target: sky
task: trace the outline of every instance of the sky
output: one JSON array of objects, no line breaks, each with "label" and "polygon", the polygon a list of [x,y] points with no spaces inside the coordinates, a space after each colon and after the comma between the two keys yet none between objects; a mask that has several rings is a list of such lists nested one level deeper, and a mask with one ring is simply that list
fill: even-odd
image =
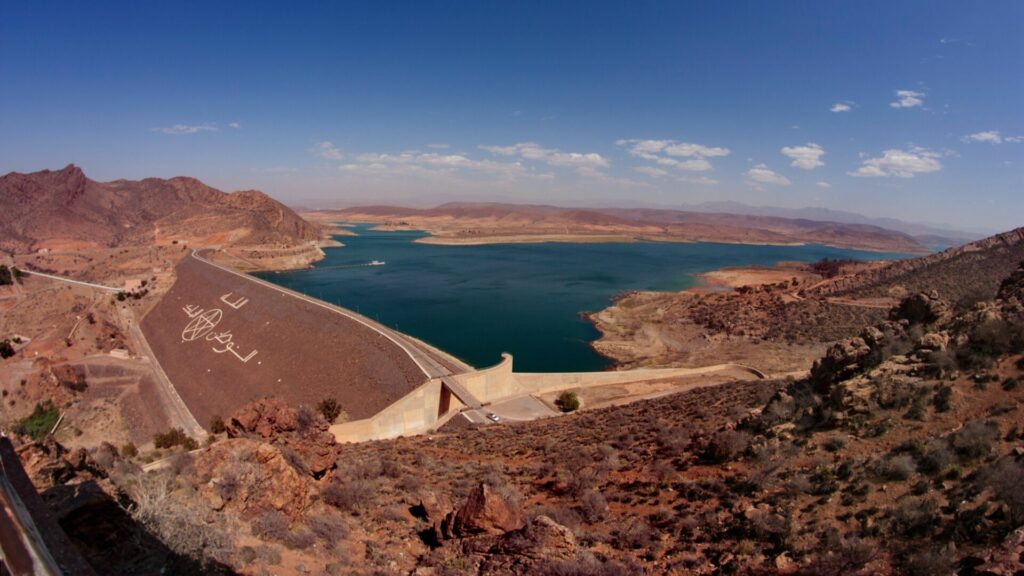
[{"label": "sky", "polygon": [[330,207],[372,203],[424,206],[459,200],[594,206],[676,207],[713,200],[786,207],[821,207],[995,231],[1024,225],[1024,1],[645,2],[560,1],[484,2],[64,2],[0,0],[0,173],[58,169],[73,162],[96,180],[191,175],[223,190],[260,189],[291,205]]}]

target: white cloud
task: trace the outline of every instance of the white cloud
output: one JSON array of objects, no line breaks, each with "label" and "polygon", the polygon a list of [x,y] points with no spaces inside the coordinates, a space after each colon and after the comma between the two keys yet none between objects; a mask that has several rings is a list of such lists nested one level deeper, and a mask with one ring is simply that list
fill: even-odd
[{"label": "white cloud", "polygon": [[668,175],[668,172],[662,169],[650,166],[642,166],[634,168],[635,171],[648,175],[652,177],[663,177]]},{"label": "white cloud", "polygon": [[398,153],[366,153],[355,156],[352,162],[339,166],[339,171],[375,176],[397,176],[413,174],[428,175],[451,174],[455,173],[466,174],[470,173],[485,174],[507,178],[522,176],[548,179],[552,174],[537,173],[530,171],[520,162],[501,162],[490,160],[476,160],[461,154],[445,154],[429,152],[409,151]]},{"label": "white cloud", "polygon": [[703,185],[714,185],[718,184],[718,181],[709,177],[705,176],[701,176],[697,177],[680,177],[679,180],[684,182]]},{"label": "white cloud", "polygon": [[685,157],[691,157],[695,156],[703,158],[710,157],[719,157],[726,156],[730,153],[730,149],[719,147],[710,147],[698,144],[686,143],[674,143],[664,147],[664,153],[670,156]]},{"label": "white cloud", "polygon": [[831,188],[831,184],[829,182],[825,181],[820,181],[816,182],[816,187],[827,189],[827,188]]},{"label": "white cloud", "polygon": [[791,184],[790,180],[784,176],[777,173],[768,168],[765,164],[759,164],[745,172],[747,176],[753,182],[786,186]]},{"label": "white cloud", "polygon": [[346,155],[330,141],[321,141],[312,148],[309,151],[316,156],[330,160],[342,160]]},{"label": "white cloud", "polygon": [[791,165],[806,170],[812,170],[825,164],[820,159],[825,153],[824,149],[816,143],[809,143],[803,146],[783,147],[780,152],[792,160]]},{"label": "white cloud", "polygon": [[239,129],[241,128],[241,124],[237,122],[232,122],[228,124],[229,127],[233,129]]},{"label": "white cloud", "polygon": [[847,112],[851,111],[855,103],[848,101],[835,103],[831,106],[830,111],[834,113],[838,113]]},{"label": "white cloud", "polygon": [[597,153],[564,152],[556,149],[549,149],[532,142],[518,143],[508,146],[493,146],[483,145],[479,148],[499,156],[514,156],[526,160],[541,162],[550,166],[572,168],[582,175],[592,177],[603,175],[600,170],[609,166],[609,161]]},{"label": "white cloud", "polygon": [[1019,143],[1024,142],[1024,136],[1004,136],[997,130],[988,130],[966,135],[961,138],[964,142],[973,143],[989,143],[993,144],[1012,143]]},{"label": "white cloud", "polygon": [[445,143],[432,143],[427,145],[428,148],[437,149],[447,149],[451,146]]},{"label": "white cloud", "polygon": [[897,100],[890,103],[890,106],[894,108],[910,108],[922,106],[924,102],[922,98],[926,95],[924,93],[910,90],[897,90],[896,92]]},{"label": "white cloud", "polygon": [[160,132],[166,134],[178,135],[185,134],[193,134],[206,131],[219,131],[215,124],[204,123],[196,125],[175,124],[173,127],[154,128],[153,131]]},{"label": "white cloud", "polygon": [[857,170],[847,174],[858,177],[889,177],[912,178],[915,174],[935,172],[943,169],[939,158],[944,154],[919,147],[914,147],[907,150],[890,149],[883,152],[882,156],[878,157],[865,159]]},{"label": "white cloud", "polygon": [[706,146],[706,145],[668,140],[660,140],[620,139],[615,144],[626,148],[628,153],[632,156],[655,162],[662,166],[670,166],[683,171],[699,172],[711,170],[713,167],[707,158],[723,157],[728,155],[732,152],[727,148]]}]

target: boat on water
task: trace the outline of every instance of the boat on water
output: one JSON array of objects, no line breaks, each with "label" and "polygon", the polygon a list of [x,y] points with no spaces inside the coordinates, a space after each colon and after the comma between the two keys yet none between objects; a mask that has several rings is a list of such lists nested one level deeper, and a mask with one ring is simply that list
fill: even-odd
[{"label": "boat on water", "polygon": [[374,260],[367,265],[372,266],[381,266],[386,264],[386,261]]}]

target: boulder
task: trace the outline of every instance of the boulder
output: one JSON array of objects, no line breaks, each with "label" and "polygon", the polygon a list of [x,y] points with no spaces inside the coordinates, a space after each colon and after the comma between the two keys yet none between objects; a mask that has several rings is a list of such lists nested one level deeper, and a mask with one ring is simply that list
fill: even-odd
[{"label": "boulder", "polygon": [[493,492],[487,484],[482,483],[471,492],[463,506],[454,512],[447,514],[441,522],[439,533],[446,538],[463,538],[469,536],[485,534],[500,534],[521,528],[523,521],[520,511],[505,498]]},{"label": "boulder", "polygon": [[335,467],[340,453],[340,447],[330,432],[328,423],[316,413],[310,410],[301,413],[278,398],[264,398],[250,403],[239,410],[226,425],[228,438],[235,438],[253,436],[279,446],[286,447],[299,455],[313,477],[319,478]]},{"label": "boulder", "polygon": [[937,292],[933,291],[929,293],[917,293],[904,298],[890,313],[890,318],[895,321],[905,320],[911,324],[920,324],[929,325],[948,317],[950,313],[950,307],[946,302],[940,299]]},{"label": "boulder", "polygon": [[210,481],[200,486],[200,498],[212,509],[228,508],[242,514],[255,513],[269,509],[278,510],[296,520],[311,503],[310,483],[306,475],[290,464],[279,447],[266,443],[261,443],[248,439],[231,439],[214,444],[208,449],[197,454],[193,462],[196,478],[210,478]]},{"label": "boulder", "polygon": [[871,349],[863,337],[854,337],[836,343],[829,347],[824,356],[813,364],[810,375],[820,391],[825,392],[835,383],[846,379],[857,373],[861,367],[861,362],[871,353]]},{"label": "boulder", "polygon": [[547,516],[541,515],[530,520],[525,526],[518,530],[508,532],[501,536],[490,551],[493,554],[520,556],[536,560],[570,560],[576,557],[578,546],[576,538],[571,529],[556,522]]},{"label": "boulder", "polygon": [[265,439],[270,439],[283,433],[295,431],[298,427],[297,411],[278,398],[263,398],[250,403],[241,408],[226,424],[228,438],[233,438],[253,434]]},{"label": "boulder", "polygon": [[928,333],[921,337],[915,346],[915,349],[921,351],[941,351],[947,349],[950,339],[949,335],[946,333]]}]

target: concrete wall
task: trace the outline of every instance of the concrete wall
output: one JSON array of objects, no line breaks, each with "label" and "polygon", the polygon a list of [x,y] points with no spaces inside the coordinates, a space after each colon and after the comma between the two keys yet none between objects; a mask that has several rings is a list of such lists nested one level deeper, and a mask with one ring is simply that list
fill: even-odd
[{"label": "concrete wall", "polygon": [[452,378],[464,387],[480,402],[488,402],[498,398],[505,398],[519,394],[518,384],[512,371],[513,361],[511,354],[503,353],[501,362],[489,368],[452,376]]},{"label": "concrete wall", "polygon": [[[451,376],[481,403],[486,404],[528,394],[536,395],[584,387],[647,381],[711,373],[727,370],[742,370],[760,378],[764,376],[758,371],[741,365],[725,364],[696,368],[641,369],[624,371],[570,373],[514,373],[512,355],[503,354],[502,361],[493,367]],[[443,384],[440,379],[431,379],[371,418],[334,425],[330,429],[340,443],[392,438],[423,433],[437,428],[465,407]]]},{"label": "concrete wall", "polygon": [[440,425],[442,419],[458,412],[462,407],[461,403],[445,391],[439,379],[431,379],[372,417],[367,419],[332,425],[330,430],[339,442],[350,442],[390,438],[421,433]]}]

